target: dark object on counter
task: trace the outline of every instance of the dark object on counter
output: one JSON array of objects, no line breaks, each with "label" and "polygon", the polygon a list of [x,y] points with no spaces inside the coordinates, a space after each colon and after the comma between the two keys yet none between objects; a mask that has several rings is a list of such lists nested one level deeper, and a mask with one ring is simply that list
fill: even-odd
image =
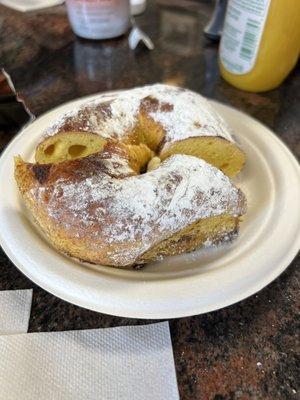
[{"label": "dark object on counter", "polygon": [[9,75],[8,75],[3,68],[0,72],[0,129],[6,130],[7,129],[17,128],[23,126],[25,123],[34,118],[34,117],[29,111],[26,107],[24,103],[18,96],[15,91],[14,87]]},{"label": "dark object on counter", "polygon": [[205,36],[209,39],[213,41],[219,41],[222,35],[222,33],[224,22],[228,0],[216,0],[216,3],[214,11],[211,18],[209,22],[205,27],[203,32]]}]

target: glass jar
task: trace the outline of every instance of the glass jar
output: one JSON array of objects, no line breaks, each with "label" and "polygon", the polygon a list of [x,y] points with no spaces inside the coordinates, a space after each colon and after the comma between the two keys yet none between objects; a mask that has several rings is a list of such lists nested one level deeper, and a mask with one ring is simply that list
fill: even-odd
[{"label": "glass jar", "polygon": [[70,23],[75,34],[83,38],[90,39],[110,39],[122,35],[128,30],[130,21],[130,5],[129,0],[66,0],[66,4]]}]

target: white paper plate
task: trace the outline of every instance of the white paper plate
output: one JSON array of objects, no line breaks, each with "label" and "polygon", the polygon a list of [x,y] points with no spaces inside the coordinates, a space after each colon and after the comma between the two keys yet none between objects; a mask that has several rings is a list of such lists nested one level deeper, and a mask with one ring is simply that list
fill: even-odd
[{"label": "white paper plate", "polygon": [[246,153],[247,159],[246,165],[236,182],[246,194],[248,201],[248,212],[241,226],[239,238],[233,243],[216,249],[208,249],[166,259],[161,262],[152,264],[139,271],[87,266],[63,256],[53,249],[30,222],[22,204],[13,175],[13,155],[21,154],[27,160],[33,159],[33,152],[42,131],[59,115],[79,104],[84,99],[80,99],[61,106],[45,114],[23,130],[10,144],[0,159],[0,180],[1,184],[0,203],[0,242],[4,250],[17,267],[34,282],[60,298],[89,309],[118,316],[144,318],[167,318],[180,317],[208,312],[230,305],[247,297],[261,289],[277,277],[289,264],[295,256],[300,246],[300,168],[294,157],[281,141],[268,129],[243,113],[214,102],[215,107],[235,130],[236,136]]}]

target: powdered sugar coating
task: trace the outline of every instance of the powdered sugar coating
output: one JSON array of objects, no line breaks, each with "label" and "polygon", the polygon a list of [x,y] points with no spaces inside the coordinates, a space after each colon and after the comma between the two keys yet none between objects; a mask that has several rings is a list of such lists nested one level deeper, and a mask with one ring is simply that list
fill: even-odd
[{"label": "powdered sugar coating", "polygon": [[113,265],[131,265],[145,252],[153,246],[192,223],[200,219],[225,214],[239,216],[245,212],[245,200],[243,195],[222,172],[200,159],[184,155],[174,155],[161,164],[159,168],[142,175],[117,178],[111,175],[109,171],[98,169],[93,172],[87,167],[88,159],[76,160],[77,166],[71,177],[60,176],[55,182],[36,185],[30,192],[30,197],[44,209],[54,225],[64,229],[69,238],[74,236],[88,242],[91,250],[106,248],[107,257]]},{"label": "powdered sugar coating", "polygon": [[[120,140],[124,139],[136,124],[138,115],[143,99],[150,97],[159,101],[159,105],[153,110],[149,109],[149,115],[164,128],[165,136],[165,142],[170,142],[196,136],[220,136],[233,142],[232,132],[225,122],[204,97],[189,90],[162,84],[156,84],[124,91],[113,95],[109,101],[107,95],[101,95],[92,101],[88,101],[79,107],[60,117],[46,132],[46,136],[53,135],[58,132],[70,130],[72,124],[72,130],[91,132],[109,138]],[[171,107],[165,107],[161,105],[168,105]]]}]

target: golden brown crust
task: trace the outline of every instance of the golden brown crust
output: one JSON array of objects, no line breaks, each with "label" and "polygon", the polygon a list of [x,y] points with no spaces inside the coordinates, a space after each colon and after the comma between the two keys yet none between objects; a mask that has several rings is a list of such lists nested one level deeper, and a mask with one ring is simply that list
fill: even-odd
[{"label": "golden brown crust", "polygon": [[212,166],[216,166],[229,176],[234,176],[243,167],[245,155],[234,142],[226,125],[214,112],[201,96],[185,90],[158,85],[134,91],[106,102],[92,102],[65,116],[51,127],[37,148],[36,155],[37,164],[25,163],[20,157],[15,160],[15,177],[27,208],[56,249],[68,255],[87,262],[112,266],[127,266],[149,262],[165,256],[191,251],[207,242],[212,244],[232,236],[237,229],[240,217],[246,212],[246,199],[242,192],[220,171]]},{"label": "golden brown crust", "polygon": [[73,257],[99,264],[115,266],[127,266],[154,260],[163,255],[178,254],[184,251],[190,251],[208,240],[213,242],[220,238],[225,237],[235,229],[237,217],[245,212],[245,196],[221,172],[195,157],[176,155],[165,161],[154,171],[139,176],[132,170],[128,169],[127,174],[111,169],[107,157],[112,148],[103,152],[83,158],[52,165],[40,165],[25,163],[20,159],[16,160],[15,176],[26,205],[43,231],[58,250]]},{"label": "golden brown crust", "polygon": [[[106,140],[110,140],[129,145],[145,145],[159,157],[164,159],[172,154],[190,154],[204,159],[213,165],[222,169],[224,173],[231,177],[235,176],[243,167],[245,160],[245,155],[233,139],[230,130],[220,116],[215,112],[207,101],[199,95],[190,91],[165,85],[152,85],[122,93],[105,102],[100,98],[84,104],[77,110],[63,116],[46,130],[46,138],[37,146],[36,161],[40,163],[56,162],[88,155],[100,151]],[[83,150],[78,154],[69,151],[74,146]],[[192,146],[180,146],[184,142],[192,143]],[[50,148],[50,154],[46,152]]]}]

